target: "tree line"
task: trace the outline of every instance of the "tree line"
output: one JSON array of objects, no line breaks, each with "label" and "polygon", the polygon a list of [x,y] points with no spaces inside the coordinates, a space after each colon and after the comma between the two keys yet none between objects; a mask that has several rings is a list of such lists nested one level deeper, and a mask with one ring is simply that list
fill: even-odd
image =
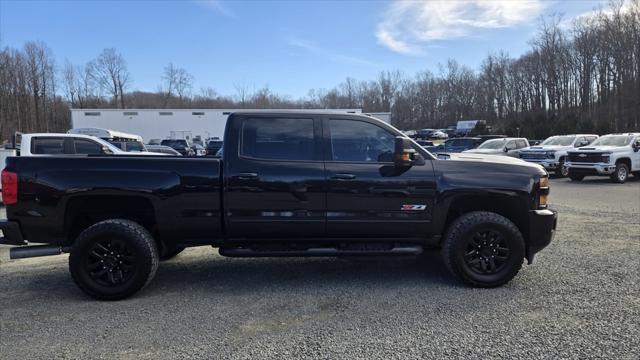
[{"label": "tree line", "polygon": [[529,43],[529,50],[516,59],[503,52],[486,56],[478,69],[472,69],[452,59],[434,71],[427,70],[410,76],[399,71],[383,71],[376,80],[360,81],[350,77],[332,89],[311,89],[306,97],[294,99],[274,93],[267,87],[255,89],[245,85],[236,85],[234,95],[220,95],[212,88],[193,89],[194,77],[184,68],[171,64],[165,67],[157,90],[152,92],[131,91],[133,80],[123,56],[114,48],[105,49],[90,63],[79,65],[67,61],[60,67],[51,50],[43,42],[28,42],[20,49],[7,47],[0,51],[0,139],[8,139],[13,132],[66,131],[70,126],[70,108],[359,108],[366,112],[391,112],[394,125],[401,129],[442,128],[464,119],[485,119],[495,132],[539,138],[554,134],[580,132],[603,133],[640,130],[640,0],[617,0],[588,16],[579,17],[568,25],[557,15],[541,19],[537,33]]}]

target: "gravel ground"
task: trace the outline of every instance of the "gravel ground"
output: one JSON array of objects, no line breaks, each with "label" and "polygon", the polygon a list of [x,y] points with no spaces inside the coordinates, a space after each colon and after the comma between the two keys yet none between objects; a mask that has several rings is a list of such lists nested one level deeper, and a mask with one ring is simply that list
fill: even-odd
[{"label": "gravel ground", "polygon": [[194,248],[163,264],[151,285],[132,299],[118,302],[98,302],[85,297],[73,284],[68,273],[66,256],[15,261],[0,265],[0,358],[185,358],[382,358],[597,358],[640,359],[640,181],[635,179],[621,186],[596,178],[578,184],[563,180],[552,180],[552,206],[560,211],[559,229],[555,241],[510,283],[498,289],[474,289],[461,286],[447,274],[436,252],[417,259],[342,260],[338,259],[229,259],[218,256],[211,248]]}]

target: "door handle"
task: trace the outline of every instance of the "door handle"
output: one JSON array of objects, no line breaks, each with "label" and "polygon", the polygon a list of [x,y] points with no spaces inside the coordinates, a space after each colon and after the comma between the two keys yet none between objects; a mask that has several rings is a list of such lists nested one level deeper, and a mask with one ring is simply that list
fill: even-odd
[{"label": "door handle", "polygon": [[247,180],[256,179],[258,178],[258,174],[256,173],[240,173],[235,176],[234,177],[234,178],[242,180]]},{"label": "door handle", "polygon": [[352,174],[344,173],[339,173],[332,176],[331,179],[340,180],[352,180],[356,179],[356,175]]}]

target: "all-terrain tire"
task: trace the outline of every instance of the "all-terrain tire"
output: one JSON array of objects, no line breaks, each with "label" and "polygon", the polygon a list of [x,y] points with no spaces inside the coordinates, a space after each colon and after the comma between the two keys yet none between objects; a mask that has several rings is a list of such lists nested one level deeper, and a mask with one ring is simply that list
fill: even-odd
[{"label": "all-terrain tire", "polygon": [[629,176],[629,167],[625,164],[620,162],[616,164],[616,168],[614,172],[610,176],[611,180],[616,183],[622,184],[625,183]]},{"label": "all-terrain tire", "polygon": [[[520,271],[525,255],[525,245],[523,237],[517,226],[508,219],[496,213],[481,211],[474,211],[463,215],[454,220],[449,227],[442,245],[442,254],[445,265],[454,276],[471,286],[487,288],[500,286],[510,281]],[[486,273],[477,271],[469,263],[468,256],[475,248],[477,235],[486,232],[499,234],[502,246],[497,248],[508,248],[507,255],[502,254],[505,259],[501,264],[495,268],[493,273]],[[495,265],[492,255],[497,253],[489,246],[487,256],[483,255],[479,258],[487,259]]]},{"label": "all-terrain tire", "polygon": [[557,169],[555,171],[555,177],[558,178],[563,178],[568,176],[569,174],[569,172],[567,168],[565,167],[564,162],[565,162],[563,157],[559,162],[558,165]]},{"label": "all-terrain tire", "polygon": [[82,232],[77,238],[72,246],[69,258],[69,270],[76,285],[84,292],[94,298],[101,300],[117,300],[127,298],[148,285],[155,275],[159,261],[158,251],[155,241],[146,229],[136,222],[124,219],[111,219],[94,224]]}]

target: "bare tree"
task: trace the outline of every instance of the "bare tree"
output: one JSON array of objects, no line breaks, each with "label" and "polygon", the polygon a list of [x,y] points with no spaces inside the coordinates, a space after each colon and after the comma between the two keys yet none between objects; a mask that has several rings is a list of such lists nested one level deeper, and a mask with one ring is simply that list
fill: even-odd
[{"label": "bare tree", "polygon": [[91,69],[90,73],[93,76],[93,80],[105,91],[111,95],[114,103],[117,107],[119,102],[121,108],[125,108],[124,94],[131,81],[131,77],[126,65],[126,62],[120,53],[118,53],[115,48],[108,48],[103,50],[101,54],[89,65]]}]

